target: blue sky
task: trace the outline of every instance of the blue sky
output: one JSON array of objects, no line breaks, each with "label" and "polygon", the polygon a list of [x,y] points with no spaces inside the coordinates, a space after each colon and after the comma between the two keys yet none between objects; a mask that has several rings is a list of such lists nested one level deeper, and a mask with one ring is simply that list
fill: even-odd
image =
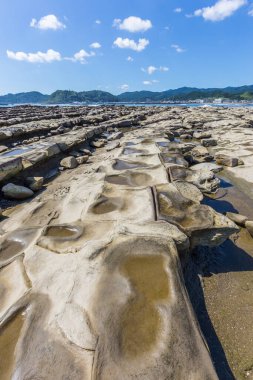
[{"label": "blue sky", "polygon": [[248,0],[109,0],[0,0],[0,93],[29,91],[34,90],[49,94],[57,89],[70,89],[78,91],[100,89],[116,94],[126,91],[145,90],[160,91],[184,86],[205,87],[224,87],[230,85],[236,86],[253,83],[253,2]]}]

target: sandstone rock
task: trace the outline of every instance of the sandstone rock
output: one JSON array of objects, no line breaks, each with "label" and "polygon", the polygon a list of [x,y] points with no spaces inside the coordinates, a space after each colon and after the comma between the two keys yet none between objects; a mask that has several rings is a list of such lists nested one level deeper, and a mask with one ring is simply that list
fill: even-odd
[{"label": "sandstone rock", "polygon": [[201,144],[205,147],[216,146],[217,144],[217,140],[209,138],[210,139],[203,139],[201,140]]},{"label": "sandstone rock", "polygon": [[239,165],[239,162],[238,158],[234,157],[232,157],[220,154],[216,154],[218,155],[215,155],[216,164],[230,167],[234,167]]},{"label": "sandstone rock", "polygon": [[0,159],[0,181],[1,181],[15,175],[23,169],[22,160],[20,157],[5,157],[1,158]]},{"label": "sandstone rock", "polygon": [[173,142],[171,141],[174,141],[175,136],[173,135],[175,134],[169,131],[167,131],[166,133],[166,137],[169,141]]},{"label": "sandstone rock", "polygon": [[84,154],[82,155],[86,155],[91,156],[92,154],[90,150],[83,148],[79,148],[79,151],[82,153]]},{"label": "sandstone rock", "polygon": [[7,146],[1,145],[0,148],[0,153],[4,152],[9,148]]},{"label": "sandstone rock", "polygon": [[25,180],[26,186],[27,184],[32,191],[37,191],[41,189],[43,185],[44,179],[43,177],[27,177]]},{"label": "sandstone rock", "polygon": [[87,162],[89,158],[88,154],[87,156],[85,156],[77,157],[76,159],[79,165],[83,164]]},{"label": "sandstone rock", "polygon": [[108,137],[107,140],[110,141],[116,140],[122,138],[124,136],[122,132],[117,132],[113,134]]},{"label": "sandstone rock", "polygon": [[252,237],[253,239],[253,221],[246,220],[248,221],[245,222],[245,226],[248,231]]},{"label": "sandstone rock", "polygon": [[205,169],[211,171],[215,173],[217,173],[223,170],[223,167],[210,162],[203,162],[205,163],[196,164],[190,167],[191,170],[200,170]]},{"label": "sandstone rock", "polygon": [[72,169],[78,166],[78,162],[76,158],[71,156],[69,157],[67,157],[61,160],[60,165],[65,168],[68,169]]},{"label": "sandstone rock", "polygon": [[93,147],[96,148],[100,148],[104,147],[105,143],[103,140],[99,140],[97,141],[93,141],[89,144]]},{"label": "sandstone rock", "polygon": [[120,146],[120,142],[118,141],[114,141],[110,143],[106,146],[106,151],[110,151],[114,149],[119,147]]},{"label": "sandstone rock", "polygon": [[212,159],[213,158],[209,153],[206,147],[202,146],[195,146],[191,151],[185,154],[185,156],[184,156],[187,161],[192,164],[194,163],[196,164],[206,162],[210,162]]},{"label": "sandstone rock", "polygon": [[193,133],[193,137],[196,139],[204,139],[211,138],[211,133],[207,132],[203,132],[205,131],[201,132],[195,132]]},{"label": "sandstone rock", "polygon": [[248,218],[245,216],[238,214],[230,212],[228,212],[227,211],[226,216],[235,223],[240,226],[245,226],[245,222],[248,221]]},{"label": "sandstone rock", "polygon": [[7,198],[16,199],[25,199],[33,196],[34,194],[34,192],[30,189],[26,187],[22,186],[19,186],[12,183],[9,183],[2,188],[2,192],[3,192],[5,197]]}]

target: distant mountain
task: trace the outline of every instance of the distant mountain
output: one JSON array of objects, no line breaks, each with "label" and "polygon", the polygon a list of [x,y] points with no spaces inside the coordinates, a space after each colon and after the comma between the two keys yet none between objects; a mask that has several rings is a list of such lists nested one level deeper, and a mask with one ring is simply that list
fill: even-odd
[{"label": "distant mountain", "polygon": [[47,103],[51,104],[62,103],[84,102],[118,102],[117,97],[107,92],[95,90],[93,91],[86,91],[80,92],[68,91],[64,91],[58,90],[49,96]]},{"label": "distant mountain", "polygon": [[59,89],[50,95],[44,95],[38,92],[32,92],[13,94],[9,94],[0,96],[0,104],[4,105],[9,104],[20,104],[24,103],[33,104],[55,104],[93,102],[101,103],[112,102],[128,102],[132,103],[137,102],[155,102],[178,101],[191,101],[199,99],[206,99],[225,98],[233,100],[253,100],[253,85],[248,86],[217,88],[211,88],[201,89],[190,87],[184,87],[176,89],[159,92],[146,91],[126,92],[116,96],[104,91],[97,91],[99,90],[78,92],[67,90],[63,91]]},{"label": "distant mountain", "polygon": [[44,103],[48,100],[49,96],[48,95],[44,95],[39,92],[34,91],[32,92],[21,93],[13,94],[9,94],[1,96],[0,97],[0,104],[5,104],[3,105],[12,104],[20,104],[25,103],[23,104],[32,103]]}]

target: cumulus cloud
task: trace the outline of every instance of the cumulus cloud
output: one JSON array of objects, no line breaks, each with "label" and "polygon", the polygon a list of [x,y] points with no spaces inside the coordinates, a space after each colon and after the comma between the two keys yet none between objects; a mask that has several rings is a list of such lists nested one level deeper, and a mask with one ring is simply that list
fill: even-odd
[{"label": "cumulus cloud", "polygon": [[177,53],[181,53],[185,52],[185,49],[181,48],[180,46],[176,44],[172,44],[171,47],[175,49]]},{"label": "cumulus cloud", "polygon": [[130,56],[128,56],[127,59],[128,62],[133,62],[135,60]]},{"label": "cumulus cloud", "polygon": [[124,84],[120,86],[120,89],[124,91],[127,91],[129,89],[129,85],[128,84]]},{"label": "cumulus cloud", "polygon": [[175,8],[174,11],[176,13],[180,13],[184,10],[182,8],[178,7],[179,8]]},{"label": "cumulus cloud", "polygon": [[97,19],[96,21],[95,19],[95,23],[98,25],[100,25],[102,23],[101,20]]},{"label": "cumulus cloud", "polygon": [[142,68],[141,70],[144,72],[149,73],[147,74],[151,75],[155,72],[158,71],[162,72],[166,72],[169,71],[169,68],[164,66],[156,67],[151,65],[152,66],[148,66],[146,69]]},{"label": "cumulus cloud", "polygon": [[43,17],[39,20],[33,18],[30,23],[30,26],[36,28],[43,30],[47,30],[49,29],[53,30],[57,30],[66,28],[66,24],[65,26],[55,15],[51,14]]},{"label": "cumulus cloud", "polygon": [[86,64],[87,62],[87,58],[89,58],[95,56],[95,53],[91,51],[92,52],[88,52],[83,49],[82,48],[79,52],[75,53],[73,57],[71,58],[67,58],[65,59],[70,60],[74,62],[80,62],[82,64]]},{"label": "cumulus cloud", "polygon": [[36,53],[15,52],[8,50],[7,51],[7,58],[19,61],[24,61],[32,63],[50,63],[54,61],[61,61],[62,59],[61,55],[59,52],[52,50],[54,49],[50,49],[44,53],[39,51]]},{"label": "cumulus cloud", "polygon": [[237,10],[246,4],[247,4],[247,0],[219,0],[212,6],[206,7],[199,9],[198,9],[194,12],[194,16],[201,16],[206,20],[213,21],[213,22],[217,21],[221,21],[228,17],[232,16]]},{"label": "cumulus cloud", "polygon": [[94,49],[98,49],[102,47],[100,43],[99,42],[95,42],[91,44],[90,47]]},{"label": "cumulus cloud", "polygon": [[113,26],[116,27],[121,30],[125,30],[129,32],[135,33],[136,32],[144,32],[152,28],[152,22],[149,20],[144,20],[139,17],[133,16],[129,16],[131,17],[126,18],[122,21],[121,19],[114,19]]},{"label": "cumulus cloud", "polygon": [[127,38],[124,39],[120,37],[118,37],[114,42],[113,44],[119,48],[124,49],[130,49],[139,52],[143,51],[149,44],[149,40],[148,40],[144,38],[138,40],[138,42],[135,41],[131,39]]}]

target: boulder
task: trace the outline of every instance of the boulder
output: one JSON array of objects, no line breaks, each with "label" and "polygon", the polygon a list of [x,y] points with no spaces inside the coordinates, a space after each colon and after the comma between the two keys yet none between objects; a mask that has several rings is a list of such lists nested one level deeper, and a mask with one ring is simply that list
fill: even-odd
[{"label": "boulder", "polygon": [[27,177],[25,180],[25,184],[33,191],[37,191],[41,189],[43,185],[44,179],[43,177]]},{"label": "boulder", "polygon": [[211,162],[206,162],[202,163],[196,164],[190,167],[191,170],[200,170],[205,169],[211,171],[215,173],[217,173],[223,170],[223,167],[219,165],[217,165]]},{"label": "boulder", "polygon": [[218,140],[214,139],[208,138],[210,139],[203,139],[201,140],[201,144],[205,147],[215,146],[217,145],[217,141]]},{"label": "boulder", "polygon": [[2,188],[2,192],[3,192],[5,197],[7,198],[14,199],[25,199],[33,196],[34,194],[34,192],[30,189],[26,187],[22,186],[19,186],[12,183],[9,183]]},{"label": "boulder", "polygon": [[239,162],[238,158],[234,157],[232,157],[225,155],[221,154],[217,154],[215,157],[216,162],[219,166],[220,165],[231,167],[235,167],[238,166]]},{"label": "boulder", "polygon": [[64,168],[68,169],[72,169],[78,166],[78,162],[76,158],[72,156],[68,157],[67,157],[61,160],[60,165]]},{"label": "boulder", "polygon": [[88,161],[89,157],[88,155],[84,156],[78,157],[76,159],[79,165],[86,163]]},{"label": "boulder", "polygon": [[196,164],[205,162],[209,162],[212,161],[212,157],[213,158],[209,153],[206,147],[202,146],[195,146],[191,151],[186,154],[185,153],[185,158],[188,162],[192,164]]},{"label": "boulder", "polygon": [[91,156],[92,154],[90,150],[88,149],[83,148],[79,148],[79,151],[82,153],[84,154],[82,155],[86,155]]}]

